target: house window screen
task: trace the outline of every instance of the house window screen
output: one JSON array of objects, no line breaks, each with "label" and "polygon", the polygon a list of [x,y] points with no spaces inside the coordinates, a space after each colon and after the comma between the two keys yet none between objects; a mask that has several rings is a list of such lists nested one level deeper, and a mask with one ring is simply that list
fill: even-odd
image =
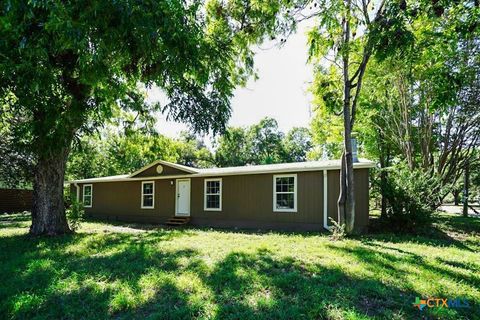
[{"label": "house window screen", "polygon": [[296,175],[288,175],[283,176],[274,176],[274,211],[296,211],[296,188]]},{"label": "house window screen", "polygon": [[204,209],[207,210],[217,210],[217,211],[221,210],[222,202],[221,196],[222,188],[222,179],[209,179],[205,181],[205,188]]},{"label": "house window screen", "polygon": [[152,182],[143,182],[142,185],[142,208],[153,208],[154,206],[154,183]]},{"label": "house window screen", "polygon": [[93,194],[92,189],[92,185],[84,185],[83,188],[83,205],[88,208],[92,207],[92,200]]}]

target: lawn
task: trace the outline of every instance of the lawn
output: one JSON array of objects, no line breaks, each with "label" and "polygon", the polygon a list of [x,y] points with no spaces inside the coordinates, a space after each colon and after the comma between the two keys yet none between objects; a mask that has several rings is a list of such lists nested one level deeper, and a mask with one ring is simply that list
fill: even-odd
[{"label": "lawn", "polygon": [[[386,234],[365,235],[354,239],[333,241],[325,234],[263,233],[197,229],[172,230],[145,225],[111,224],[91,221],[84,223],[77,234],[54,238],[27,236],[29,215],[0,215],[0,318],[50,319],[57,318],[119,319],[150,318],[281,319],[305,318],[326,319],[416,319],[421,318],[458,319],[480,319],[480,219],[441,214],[435,218],[435,229],[429,236],[397,236]],[[416,297],[466,298],[470,308],[426,308],[421,311],[412,306]]]}]

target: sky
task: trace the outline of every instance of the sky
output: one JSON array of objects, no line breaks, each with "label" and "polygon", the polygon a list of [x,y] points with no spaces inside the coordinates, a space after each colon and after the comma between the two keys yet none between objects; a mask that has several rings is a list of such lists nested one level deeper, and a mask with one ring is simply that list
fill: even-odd
[{"label": "sky", "polygon": [[[256,49],[255,62],[258,76],[257,80],[250,80],[245,88],[239,88],[234,92],[234,96],[231,102],[232,108],[232,115],[229,121],[228,126],[247,126],[257,123],[263,118],[268,116],[277,120],[281,130],[285,132],[296,126],[309,126],[310,118],[310,106],[311,96],[308,92],[308,86],[312,79],[312,68],[307,63],[307,54],[306,35],[307,25],[301,24],[296,33],[290,36],[281,48],[269,43]],[[188,129],[186,125],[165,120],[164,115],[159,115],[157,126],[159,132],[170,137],[177,137],[180,131]],[[157,90],[152,90],[148,93],[150,101],[160,99],[161,93]]]}]

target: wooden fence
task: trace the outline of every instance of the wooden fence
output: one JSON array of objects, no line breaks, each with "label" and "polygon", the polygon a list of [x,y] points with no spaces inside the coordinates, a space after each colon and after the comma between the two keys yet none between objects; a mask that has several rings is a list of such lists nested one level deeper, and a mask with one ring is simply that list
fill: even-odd
[{"label": "wooden fence", "polygon": [[32,190],[14,189],[0,189],[0,213],[8,213],[24,211],[31,211],[32,207]]}]

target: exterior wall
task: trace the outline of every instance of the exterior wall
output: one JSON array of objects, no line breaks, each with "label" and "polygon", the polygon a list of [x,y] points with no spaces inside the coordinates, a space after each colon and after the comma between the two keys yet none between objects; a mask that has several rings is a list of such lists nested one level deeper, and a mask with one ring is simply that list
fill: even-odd
[{"label": "exterior wall", "polygon": [[192,179],[192,217],[192,224],[226,227],[306,230],[321,230],[323,222],[322,206],[323,200],[323,172],[303,172],[297,173],[297,212],[273,212],[273,174],[239,175],[222,177],[222,211],[203,211],[204,191],[204,179]]},{"label": "exterior wall", "polygon": [[[297,212],[273,212],[273,174],[259,174],[222,176],[222,211],[204,211],[204,177],[191,177],[191,224],[201,226],[290,230],[301,230],[318,231],[323,230],[323,171],[297,172]],[[155,184],[155,204],[154,209],[141,209],[141,181],[93,183],[92,208],[85,208],[86,214],[98,217],[117,220],[130,221],[162,223],[175,214],[175,179],[156,179]],[[359,230],[364,230],[368,223],[368,169],[355,169],[356,193],[356,224]],[[339,192],[339,170],[328,170],[328,215],[336,219],[337,212],[336,204]],[[82,199],[83,185],[79,183],[80,189],[80,199]]]},{"label": "exterior wall", "polygon": [[[175,180],[165,179],[167,180],[153,180],[155,184],[154,209],[141,209],[141,195],[142,181],[112,182],[93,183],[92,208],[85,208],[85,214],[96,217],[123,221],[163,223],[175,213],[175,184],[170,185],[170,182]],[[80,190],[80,199],[83,199],[83,184],[79,184]],[[144,181],[150,181],[148,178]],[[73,193],[75,195],[76,189]]]},{"label": "exterior wall", "polygon": [[[367,230],[369,218],[369,169],[354,169],[355,207],[356,216],[355,221],[355,227],[360,233]],[[328,212],[328,217],[338,221],[338,212],[337,203],[340,191],[340,170],[329,170],[327,178],[328,180],[328,194],[327,198]],[[329,218],[328,220],[328,225],[331,225]]]}]

